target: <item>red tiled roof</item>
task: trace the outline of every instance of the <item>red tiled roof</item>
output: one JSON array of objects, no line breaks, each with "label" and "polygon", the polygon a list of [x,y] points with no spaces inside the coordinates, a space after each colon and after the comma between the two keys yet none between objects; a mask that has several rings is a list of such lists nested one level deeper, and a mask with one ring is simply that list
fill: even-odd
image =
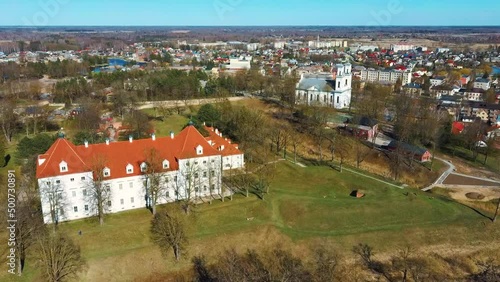
[{"label": "red tiled roof", "polygon": [[212,146],[216,149],[218,150],[223,146],[224,146],[224,150],[218,151],[223,155],[221,156],[237,155],[241,155],[242,153],[238,148],[238,144],[236,144],[232,143],[230,139],[221,137],[216,133],[214,128],[212,127],[205,127],[205,128],[209,133],[209,137],[206,137],[207,140],[212,142]]},{"label": "red tiled roof", "polygon": [[[154,148],[160,155],[160,159],[169,161],[169,170],[178,170],[178,159],[185,159],[219,155],[220,153],[210,145],[200,133],[192,126],[188,126],[176,136],[173,139],[169,137],[143,139],[130,141],[113,142],[108,145],[104,143],[95,144],[76,146],[67,140],[62,138],[58,139],[45,154],[39,156],[39,159],[45,159],[45,161],[41,166],[37,166],[37,178],[42,178],[74,173],[89,172],[97,156],[102,156],[105,161],[105,166],[110,169],[110,177],[105,179],[112,179],[135,176],[141,175],[140,166],[146,159],[147,150]],[[62,174],[59,169],[59,163],[63,160],[68,163],[68,172]],[[133,173],[127,175],[126,168],[128,164],[133,165]],[[200,144],[203,149],[203,155],[197,155],[196,148]]]},{"label": "red tiled roof", "polygon": [[[81,157],[76,151],[76,147],[72,143],[65,139],[59,138],[49,149],[45,154],[39,156],[38,158],[37,169],[36,174],[37,178],[42,178],[47,177],[54,176],[53,172],[57,171],[57,175],[64,175],[76,173],[85,171],[87,167],[84,161]],[[61,173],[59,166],[62,161],[66,161],[68,169],[67,172]],[[38,164],[41,160],[45,160],[40,166]]]}]

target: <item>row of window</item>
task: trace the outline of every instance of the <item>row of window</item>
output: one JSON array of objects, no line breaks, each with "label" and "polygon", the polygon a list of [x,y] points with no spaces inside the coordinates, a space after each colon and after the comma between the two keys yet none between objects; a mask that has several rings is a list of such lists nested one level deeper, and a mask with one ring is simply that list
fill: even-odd
[{"label": "row of window", "polygon": [[[89,211],[89,207],[86,203],[86,205],[84,205],[84,211],[87,212]],[[77,213],[78,213],[78,206],[74,206],[73,209],[74,212]],[[135,200],[135,198],[133,197],[130,198],[130,203],[133,204],[134,204]],[[112,202],[110,201],[108,201],[107,204],[108,207],[110,207],[112,206]],[[120,199],[120,204],[123,205],[124,205],[124,199]],[[64,212],[62,209],[60,211],[62,216]]]},{"label": "row of window", "polygon": [[[103,169],[103,176],[105,177],[109,177],[111,176],[111,172],[110,168],[107,167]],[[126,170],[127,174],[131,174],[134,173],[134,169],[133,165],[129,164],[126,166]],[[169,162],[168,160],[164,160],[162,163],[162,168],[165,169],[169,169],[170,167]],[[140,166],[141,172],[143,172],[143,173],[147,171],[147,165],[146,163],[142,163]]]},{"label": "row of window", "polygon": [[[54,183],[56,184],[60,184],[61,182],[61,180],[55,180]],[[87,180],[86,179],[85,175],[84,177],[83,175],[80,180],[83,181]],[[70,182],[74,182],[75,180],[75,178],[70,178]],[[50,183],[52,182],[48,181],[45,183],[49,186],[52,184]]]}]

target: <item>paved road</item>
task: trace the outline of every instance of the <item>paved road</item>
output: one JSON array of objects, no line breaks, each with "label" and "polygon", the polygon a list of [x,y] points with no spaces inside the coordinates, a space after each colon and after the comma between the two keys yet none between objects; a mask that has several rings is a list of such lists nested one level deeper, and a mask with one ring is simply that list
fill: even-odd
[{"label": "paved road", "polygon": [[[455,167],[450,161],[436,157],[436,159],[443,161],[448,167],[448,169],[431,185],[422,189],[422,191],[428,191],[438,186],[443,187],[452,186],[457,187],[461,185],[450,185],[443,184],[446,179],[451,175],[457,175],[463,177],[480,180],[488,182],[499,183],[500,185],[500,182],[489,178],[479,177],[472,176],[458,173],[455,173]],[[464,187],[479,187],[481,186],[475,185],[462,185]]]},{"label": "paved road", "polygon": [[[218,98],[211,98],[210,99],[206,99],[184,100],[174,100],[160,101],[148,102],[138,103],[137,109],[141,110],[142,109],[149,109],[160,106],[166,108],[174,108],[179,106],[200,105],[211,103],[218,103],[226,99],[222,100]],[[227,100],[231,102],[235,101],[239,101],[248,98],[246,97],[228,97]]]},{"label": "paved road", "polygon": [[[230,97],[222,99],[220,98],[198,99],[188,100],[175,100],[157,101],[153,101],[141,102],[137,103],[137,109],[141,110],[142,109],[150,109],[155,107],[162,106],[166,108],[174,108],[178,106],[201,105],[209,103],[218,103],[227,99],[230,102],[243,100],[249,98],[244,96],[239,97]],[[56,109],[63,109],[66,105],[63,103],[53,103],[48,106],[55,107],[59,107]],[[77,107],[80,105],[77,103],[73,103],[71,107]]]},{"label": "paved road", "polygon": [[449,161],[441,158],[435,157],[435,159],[439,160],[446,164],[448,167],[448,168],[434,183],[429,186],[422,189],[422,191],[428,191],[435,187],[436,186],[442,185],[445,179],[456,170],[455,166]]}]

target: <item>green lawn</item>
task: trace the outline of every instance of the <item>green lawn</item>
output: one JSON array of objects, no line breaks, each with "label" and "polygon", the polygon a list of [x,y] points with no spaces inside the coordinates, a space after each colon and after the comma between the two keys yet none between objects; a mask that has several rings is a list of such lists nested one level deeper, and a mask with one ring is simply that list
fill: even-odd
[{"label": "green lawn", "polygon": [[[402,190],[346,171],[340,173],[327,167],[318,166],[303,168],[287,162],[280,162],[269,193],[263,201],[254,196],[247,198],[237,194],[232,201],[215,201],[211,204],[199,204],[190,217],[191,222],[189,226],[190,242],[187,257],[202,254],[210,258],[225,248],[234,247],[241,251],[248,247],[264,248],[272,244],[279,243],[292,249],[310,245],[319,240],[327,240],[342,252],[348,253],[352,246],[360,242],[365,242],[375,247],[377,251],[393,250],[409,243],[419,247],[435,244],[471,245],[484,243],[493,238],[500,238],[500,228],[478,213],[441,195],[429,194],[410,189]],[[149,240],[149,223],[152,215],[146,210],[136,210],[112,215],[107,218],[105,225],[101,227],[93,220],[85,220],[61,224],[60,229],[70,234],[80,245],[89,265],[89,270],[81,280],[88,281],[119,280],[131,280],[153,273],[164,273],[186,268],[191,264],[188,258],[178,263],[173,262],[172,257],[162,258],[158,250]],[[348,196],[356,188],[366,194],[364,198],[358,199]],[[33,269],[28,269],[28,274],[33,276]],[[77,235],[81,229],[84,235]]]},{"label": "green lawn", "polygon": [[[182,130],[185,125],[189,122],[189,118],[185,115],[173,114],[163,118],[163,121],[159,120],[152,120],[151,122],[153,126],[158,137],[165,137],[170,135],[170,130],[177,134]],[[154,109],[146,109],[141,111],[143,111],[151,117],[155,117],[155,113]]]}]

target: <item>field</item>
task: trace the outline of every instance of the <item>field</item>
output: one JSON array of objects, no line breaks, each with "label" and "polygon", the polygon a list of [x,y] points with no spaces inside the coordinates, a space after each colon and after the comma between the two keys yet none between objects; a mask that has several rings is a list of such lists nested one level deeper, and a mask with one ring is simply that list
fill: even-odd
[{"label": "field", "polygon": [[[365,242],[373,246],[381,253],[393,250],[407,244],[426,250],[435,246],[454,246],[469,245],[494,247],[484,242],[500,239],[500,228],[490,223],[489,219],[469,208],[440,195],[400,189],[345,171],[341,173],[330,168],[317,166],[302,168],[288,162],[280,162],[269,193],[262,201],[253,195],[247,198],[238,195],[231,201],[215,201],[211,204],[200,204],[190,218],[190,244],[182,262],[175,263],[171,257],[162,258],[157,248],[149,241],[149,223],[152,215],[146,210],[138,210],[111,215],[101,228],[92,219],[62,224],[60,230],[68,233],[79,244],[88,263],[88,272],[79,279],[83,281],[128,281],[187,269],[190,264],[190,257],[203,254],[210,260],[223,249],[234,247],[240,251],[250,248],[262,249],[279,243],[298,254],[306,253],[306,247],[322,242],[327,242],[341,252],[349,254],[352,246],[360,242]],[[359,200],[350,196],[351,190],[360,190],[366,195]],[[27,277],[36,277],[32,261],[27,264]],[[84,234],[78,235],[79,229]]]}]

